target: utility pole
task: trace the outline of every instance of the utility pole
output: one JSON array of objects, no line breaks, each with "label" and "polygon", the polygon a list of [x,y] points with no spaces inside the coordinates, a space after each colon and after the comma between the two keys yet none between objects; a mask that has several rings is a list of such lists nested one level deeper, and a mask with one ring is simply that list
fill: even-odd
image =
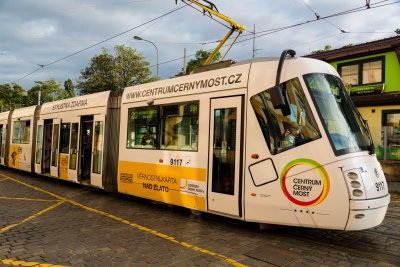
[{"label": "utility pole", "polygon": [[253,32],[253,57],[252,57],[254,60],[256,51],[255,46],[255,36],[256,30],[255,29],[255,25],[254,23]]},{"label": "utility pole", "polygon": [[187,65],[186,60],[186,54],[187,56],[186,51],[187,53],[186,48],[184,48],[184,52],[183,67],[183,71],[182,72],[185,76],[186,72],[186,63]]}]

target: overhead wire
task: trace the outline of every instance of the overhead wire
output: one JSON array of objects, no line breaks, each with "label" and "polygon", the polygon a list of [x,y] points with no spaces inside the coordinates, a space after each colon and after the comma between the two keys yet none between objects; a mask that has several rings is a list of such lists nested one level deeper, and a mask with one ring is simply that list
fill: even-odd
[{"label": "overhead wire", "polygon": [[26,78],[27,77],[46,67],[47,67],[64,60],[71,57],[88,50],[94,47],[104,43],[118,37],[136,29],[162,18],[175,12],[189,5],[190,7],[190,4],[184,3],[187,5],[182,5],[177,7],[172,10],[165,13],[159,16],[141,24],[115,35],[106,39],[96,43],[85,48],[68,55],[56,60],[46,64],[41,65],[40,68],[38,68],[29,73],[14,81],[13,83],[15,83]]},{"label": "overhead wire", "polygon": [[[345,15],[367,10],[364,8],[372,9],[390,5],[400,3],[400,0],[398,0],[391,2],[393,0],[382,0],[375,3],[365,6],[354,8],[340,12],[310,20],[290,25],[256,32],[256,34],[252,33],[240,35],[240,39],[241,38],[251,35],[253,37],[242,40],[236,42],[236,44],[241,43],[275,33],[310,23],[328,18]],[[44,68],[59,62],[80,53],[90,49],[98,45],[106,42],[129,32],[133,30],[143,26],[177,11],[187,6],[193,7],[191,4],[184,2],[186,5],[178,7],[166,13],[146,22],[129,29],[123,32],[96,43],[90,46],[68,55],[64,57],[44,65],[37,69],[14,81],[13,83],[17,82],[23,79]],[[164,62],[158,63],[158,65],[162,65],[183,59],[183,56],[178,58],[169,60]],[[201,44],[209,44],[214,43],[219,41],[212,41],[208,42],[200,43]],[[226,27],[228,26],[214,19],[217,22],[221,24]],[[191,54],[186,57],[191,57],[196,54]],[[223,46],[226,47],[232,44],[227,44]],[[197,9],[195,8],[197,11],[202,12]]]},{"label": "overhead wire", "polygon": [[[53,11],[61,10],[64,11],[80,9],[90,8],[102,6],[114,6],[130,4],[134,3],[149,2],[154,0],[133,0],[131,1],[118,2],[103,4],[96,4],[84,6],[69,7],[55,8],[50,7],[50,10]],[[14,15],[30,13],[36,12],[26,8],[21,11],[14,12],[0,13],[0,16],[9,15]]]},{"label": "overhead wire", "polygon": [[[329,15],[322,17],[318,19],[310,20],[294,24],[276,28],[256,32],[256,36],[242,40],[236,42],[236,44],[242,43],[253,39],[254,38],[258,38],[275,33],[292,28],[300,26],[327,18],[335,17],[358,12],[365,11],[369,9],[378,8],[384,6],[395,4],[400,2],[400,0],[394,1],[386,4],[378,5],[378,4],[390,1],[392,0],[383,0],[372,4],[371,3],[369,7],[365,6],[354,8],[344,11]],[[184,57],[181,57],[162,62],[157,65],[162,65],[183,59]],[[242,38],[254,34],[244,34],[240,36]],[[203,44],[210,44],[219,41],[211,41]],[[334,35],[339,35],[345,33],[352,33],[350,32],[342,32]],[[189,57],[195,56],[195,54],[192,54],[185,57]],[[227,44],[223,47],[229,46],[231,44]],[[213,50],[208,50],[211,51]]]},{"label": "overhead wire", "polygon": [[[320,20],[320,15],[308,4],[303,0],[299,0],[316,16],[317,21],[319,18]],[[329,24],[340,31],[340,32],[344,33],[344,30],[340,28],[336,25],[326,19],[323,19],[323,21]]]},{"label": "overhead wire", "polygon": [[[321,17],[318,19],[310,20],[294,24],[281,27],[257,32],[256,38],[257,38],[275,33],[281,31],[300,26],[310,23],[318,21],[323,19],[330,18],[338,16],[342,16],[348,14],[359,12],[384,6],[400,3],[400,0],[399,0],[389,3],[382,5],[378,5],[376,4],[389,1],[391,0],[383,0],[373,4],[370,4],[370,7],[366,9],[366,6],[355,8],[345,11],[340,12],[333,14]],[[237,43],[243,42],[246,41],[251,40],[254,38],[252,37],[247,39],[238,41]]]},{"label": "overhead wire", "polygon": [[[220,21],[217,20],[210,15],[205,12],[200,10],[194,6],[191,5],[189,6],[198,12],[201,13],[205,16],[211,19],[221,25],[229,29],[231,29],[231,27],[225,24]],[[181,1],[187,4],[189,4],[185,2],[187,1]]]}]

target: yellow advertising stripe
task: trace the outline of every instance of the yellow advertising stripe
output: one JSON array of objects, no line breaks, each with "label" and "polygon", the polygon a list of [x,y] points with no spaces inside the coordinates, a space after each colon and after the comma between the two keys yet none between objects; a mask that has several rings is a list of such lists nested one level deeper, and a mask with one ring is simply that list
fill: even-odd
[{"label": "yellow advertising stripe", "polygon": [[66,266],[53,264],[49,264],[36,262],[28,262],[17,260],[5,259],[1,260],[0,258],[0,264],[5,264],[13,266],[26,266],[43,267],[68,267]]},{"label": "yellow advertising stripe", "polygon": [[60,201],[58,200],[53,200],[39,199],[23,198],[7,197],[0,197],[0,199],[10,200],[14,200],[29,201],[46,202],[51,202]]},{"label": "yellow advertising stripe", "polygon": [[240,267],[244,267],[248,266],[239,262],[224,255],[213,252],[182,241],[177,240],[173,237],[162,233],[152,229],[129,221],[116,216],[109,213],[92,208],[76,202],[72,200],[64,198],[58,195],[39,188],[20,181],[11,177],[0,174],[1,175],[15,182],[33,189],[41,192],[46,193],[62,201],[56,204],[68,202],[76,206],[91,212],[101,215],[130,226],[138,230],[154,235],[163,239],[174,243],[193,250],[218,258],[227,262],[234,266]]},{"label": "yellow advertising stripe", "polygon": [[46,212],[47,212],[57,207],[66,201],[60,201],[55,204],[30,216],[24,219],[19,222],[12,224],[1,229],[0,230],[0,234],[13,228],[38,217]]}]

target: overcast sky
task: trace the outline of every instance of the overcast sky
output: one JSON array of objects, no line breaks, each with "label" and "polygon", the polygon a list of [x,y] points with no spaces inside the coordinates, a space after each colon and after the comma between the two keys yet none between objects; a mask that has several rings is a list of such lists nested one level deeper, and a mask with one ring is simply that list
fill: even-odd
[{"label": "overcast sky", "polygon": [[[29,91],[35,81],[53,78],[62,83],[70,77],[75,84],[82,69],[87,66],[93,56],[100,53],[103,46],[111,51],[115,45],[124,45],[132,47],[144,55],[151,65],[156,65],[156,50],[150,43],[131,39],[135,34],[155,43],[159,50],[159,71],[161,79],[165,79],[181,71],[183,63],[183,54],[186,46],[188,56],[200,49],[212,49],[217,43],[203,45],[202,43],[219,40],[225,35],[228,29],[187,6],[173,13],[146,25],[125,33],[118,37],[63,60],[60,59],[133,28],[183,5],[179,0],[177,6],[174,0],[79,0],[0,0],[0,84],[9,83],[16,81]],[[394,30],[400,27],[400,0],[370,1],[371,9],[362,8],[362,11],[313,22],[256,38],[257,57],[279,56],[283,49],[292,48],[301,56],[330,45],[335,49],[351,43],[356,44],[394,36]],[[281,0],[277,1],[263,0],[228,1],[212,0],[220,11],[248,28],[239,41],[248,39],[255,23],[256,32],[259,32],[314,20],[317,14],[322,17],[365,6],[366,0]],[[253,44],[250,40],[236,44],[227,57],[239,61],[252,57]],[[20,80],[19,79],[44,65],[61,60]],[[161,64],[176,58],[182,59],[165,64]],[[152,71],[155,76],[156,68],[152,66]]]}]

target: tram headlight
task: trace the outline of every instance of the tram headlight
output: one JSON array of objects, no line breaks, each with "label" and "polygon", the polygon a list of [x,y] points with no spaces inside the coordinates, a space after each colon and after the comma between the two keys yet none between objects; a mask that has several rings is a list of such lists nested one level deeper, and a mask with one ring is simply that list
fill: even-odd
[{"label": "tram headlight", "polygon": [[347,177],[352,180],[357,180],[359,177],[358,173],[351,171],[347,173]]},{"label": "tram headlight", "polygon": [[355,168],[344,172],[343,174],[346,179],[345,179],[348,186],[349,194],[350,194],[350,198],[357,199],[363,199],[366,197],[365,192],[363,185],[363,180],[358,168]]},{"label": "tram headlight", "polygon": [[353,196],[358,197],[362,197],[364,193],[362,190],[358,189],[354,189],[352,192]]},{"label": "tram headlight", "polygon": [[358,181],[351,181],[350,184],[352,188],[360,188],[361,187],[361,183]]}]

